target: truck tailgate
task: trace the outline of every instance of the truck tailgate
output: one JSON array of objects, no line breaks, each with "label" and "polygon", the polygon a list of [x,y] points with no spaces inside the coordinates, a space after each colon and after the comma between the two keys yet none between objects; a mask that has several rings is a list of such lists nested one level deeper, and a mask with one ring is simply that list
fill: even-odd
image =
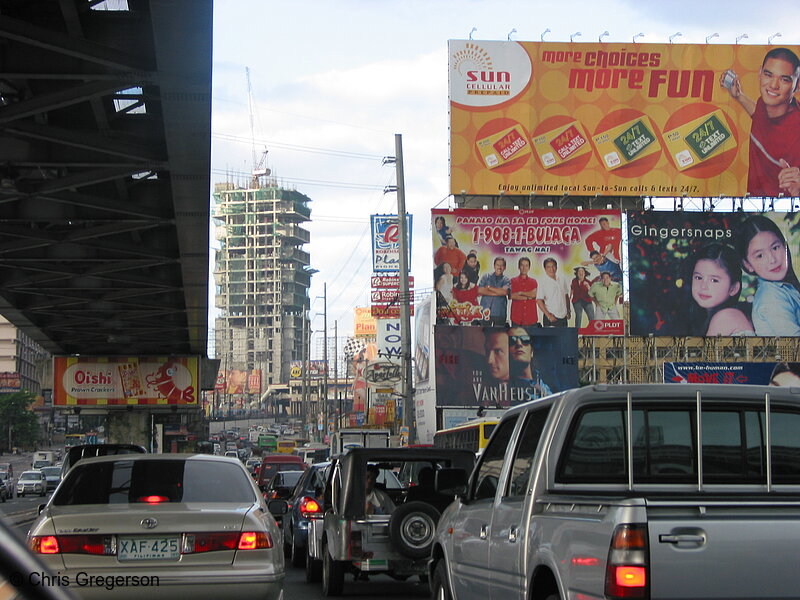
[{"label": "truck tailgate", "polygon": [[788,501],[735,501],[699,502],[647,502],[650,554],[651,600],[682,599],[777,599],[800,598],[800,503]]}]

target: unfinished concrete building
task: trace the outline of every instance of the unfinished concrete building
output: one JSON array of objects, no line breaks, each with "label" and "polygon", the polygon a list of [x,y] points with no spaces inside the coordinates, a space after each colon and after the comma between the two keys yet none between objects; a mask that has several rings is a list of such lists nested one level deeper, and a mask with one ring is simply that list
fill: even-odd
[{"label": "unfinished concrete building", "polygon": [[215,357],[221,360],[220,370],[261,371],[261,396],[270,385],[289,381],[290,360],[301,360],[303,322],[310,305],[308,295],[311,277],[310,254],[301,248],[310,241],[310,233],[300,225],[310,220],[309,197],[296,191],[282,188],[271,178],[265,182],[256,180],[246,189],[230,183],[215,184],[215,208],[213,214],[219,248],[216,252],[214,272],[216,291],[215,305],[220,312],[215,321]]}]

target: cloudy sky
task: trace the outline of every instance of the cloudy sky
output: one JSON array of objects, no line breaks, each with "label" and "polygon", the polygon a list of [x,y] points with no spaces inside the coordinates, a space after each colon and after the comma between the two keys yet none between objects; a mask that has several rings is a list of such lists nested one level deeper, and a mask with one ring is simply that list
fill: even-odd
[{"label": "cloudy sky", "polygon": [[[597,42],[602,33],[604,42],[625,42],[666,43],[672,35],[675,43],[732,43],[745,33],[740,43],[765,44],[772,35],[774,44],[800,45],[800,34],[788,28],[800,22],[800,3],[774,0],[767,5],[739,1],[629,0],[543,2],[536,0],[215,0],[212,141],[212,182],[243,182],[267,149],[267,165],[283,187],[295,188],[312,199],[311,244],[306,247],[317,272],[312,281],[312,329],[322,329],[323,284],[327,284],[329,328],[336,319],[340,336],[353,333],[353,307],[368,305],[371,268],[369,215],[396,212],[396,193],[384,194],[384,186],[395,185],[395,168],[381,165],[382,157],[395,155],[395,134],[402,133],[407,211],[414,216],[412,269],[418,290],[431,289],[430,208],[449,206],[448,156],[447,39],[501,40],[540,41]],[[250,72],[253,104],[251,128],[246,67]]]}]

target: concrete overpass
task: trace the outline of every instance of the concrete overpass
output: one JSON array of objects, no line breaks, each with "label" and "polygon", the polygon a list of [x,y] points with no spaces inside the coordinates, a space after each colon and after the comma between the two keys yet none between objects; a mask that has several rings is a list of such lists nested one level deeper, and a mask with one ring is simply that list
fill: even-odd
[{"label": "concrete overpass", "polygon": [[164,354],[206,354],[207,342],[212,33],[212,0],[0,0],[0,313],[53,354],[143,355]]}]

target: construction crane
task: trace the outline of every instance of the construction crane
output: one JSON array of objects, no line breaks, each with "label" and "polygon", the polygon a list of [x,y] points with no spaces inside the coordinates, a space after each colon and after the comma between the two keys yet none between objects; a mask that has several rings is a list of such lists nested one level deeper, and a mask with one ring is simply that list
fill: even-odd
[{"label": "construction crane", "polygon": [[248,98],[249,115],[251,135],[252,167],[251,178],[251,187],[256,188],[260,188],[260,177],[269,176],[272,171],[266,165],[268,151],[266,147],[257,163],[256,158],[255,136],[254,127],[254,105],[249,67],[245,67],[246,71]]}]

